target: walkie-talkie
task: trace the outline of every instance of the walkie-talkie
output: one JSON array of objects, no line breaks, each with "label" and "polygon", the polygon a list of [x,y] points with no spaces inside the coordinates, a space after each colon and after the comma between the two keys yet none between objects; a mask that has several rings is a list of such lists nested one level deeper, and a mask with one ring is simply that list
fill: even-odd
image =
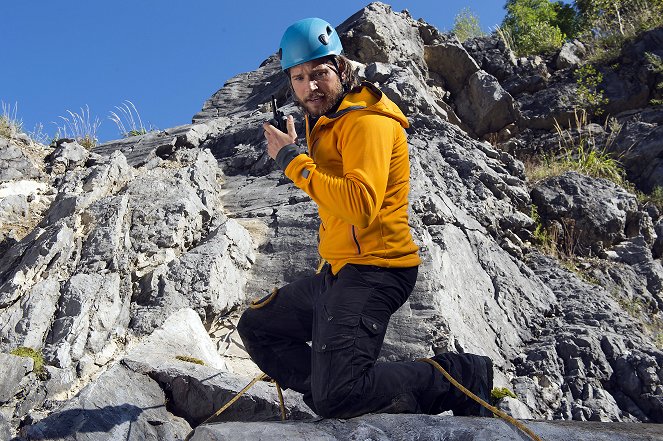
[{"label": "walkie-talkie", "polygon": [[269,123],[283,132],[287,134],[287,119],[284,114],[284,113],[278,110],[275,97],[276,96],[272,95],[271,102],[273,113],[273,119],[270,120]]}]

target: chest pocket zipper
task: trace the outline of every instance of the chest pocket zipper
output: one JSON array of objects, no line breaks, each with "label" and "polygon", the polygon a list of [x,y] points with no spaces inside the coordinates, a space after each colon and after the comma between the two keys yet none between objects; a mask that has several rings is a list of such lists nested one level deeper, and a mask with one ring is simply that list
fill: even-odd
[{"label": "chest pocket zipper", "polygon": [[361,248],[358,240],[356,234],[355,227],[353,224],[352,229],[352,236],[354,241],[357,248],[357,254],[361,254]]}]

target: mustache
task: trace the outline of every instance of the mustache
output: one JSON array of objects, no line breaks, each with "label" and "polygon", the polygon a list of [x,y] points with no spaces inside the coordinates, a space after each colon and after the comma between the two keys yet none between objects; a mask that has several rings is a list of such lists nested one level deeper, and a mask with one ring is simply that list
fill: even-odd
[{"label": "mustache", "polygon": [[323,93],[313,93],[306,97],[305,101],[309,101],[313,99],[324,98],[326,95]]}]

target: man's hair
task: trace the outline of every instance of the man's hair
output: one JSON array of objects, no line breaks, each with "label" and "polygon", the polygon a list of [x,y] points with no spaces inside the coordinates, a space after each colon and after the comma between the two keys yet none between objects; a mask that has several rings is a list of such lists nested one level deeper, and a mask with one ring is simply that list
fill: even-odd
[{"label": "man's hair", "polygon": [[[322,58],[323,63],[333,67],[336,72],[339,76],[345,93],[352,91],[360,86],[362,80],[358,75],[351,61],[346,57],[342,55],[333,55]],[[288,78],[289,89],[292,96],[296,98],[290,77],[290,68],[284,71]]]},{"label": "man's hair", "polygon": [[361,80],[358,75],[351,61],[346,57],[342,55],[329,56],[330,62],[337,67],[339,75],[345,91],[350,91],[356,88],[361,84]]}]

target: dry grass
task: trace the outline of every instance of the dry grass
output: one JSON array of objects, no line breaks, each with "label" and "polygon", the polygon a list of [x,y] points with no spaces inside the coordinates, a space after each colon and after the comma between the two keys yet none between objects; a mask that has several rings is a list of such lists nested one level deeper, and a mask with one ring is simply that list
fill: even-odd
[{"label": "dry grass", "polygon": [[0,116],[0,137],[10,139],[22,132],[22,121],[17,118],[17,111],[18,107],[15,103],[13,107],[10,104],[3,102],[1,103],[2,113]]},{"label": "dry grass", "polygon": [[70,116],[61,116],[59,117],[63,122],[62,126],[55,123],[57,127],[56,139],[65,138],[72,138],[85,148],[90,149],[98,144],[96,132],[101,123],[97,117],[92,117],[88,106],[86,104],[85,109],[80,107],[80,113],[72,112],[66,109],[66,113]]}]

